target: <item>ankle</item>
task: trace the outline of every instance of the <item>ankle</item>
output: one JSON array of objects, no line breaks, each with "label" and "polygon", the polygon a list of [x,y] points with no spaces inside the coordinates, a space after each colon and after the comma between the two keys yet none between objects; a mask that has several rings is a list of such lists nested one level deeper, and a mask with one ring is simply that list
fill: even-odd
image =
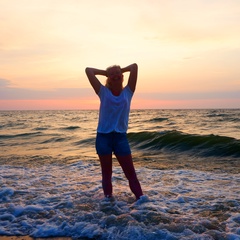
[{"label": "ankle", "polygon": [[108,195],[105,195],[106,198],[112,198],[112,194]]}]

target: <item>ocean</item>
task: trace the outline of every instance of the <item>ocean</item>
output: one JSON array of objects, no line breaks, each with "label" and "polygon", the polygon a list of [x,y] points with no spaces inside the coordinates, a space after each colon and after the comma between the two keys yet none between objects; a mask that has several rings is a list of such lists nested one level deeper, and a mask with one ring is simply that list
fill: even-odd
[{"label": "ocean", "polygon": [[240,239],[240,109],[206,109],[204,110],[132,110],[130,114],[128,137],[137,174],[145,195],[147,196],[146,201],[136,202],[129,188],[128,183],[116,159],[114,157],[113,176],[113,185],[115,200],[109,201],[103,198],[100,166],[95,150],[95,137],[98,118],[98,110],[56,111],[0,111],[0,236],[22,236],[27,235],[35,238],[50,237],[70,237],[74,239],[124,239],[145,240],[166,239],[170,240],[183,239],[226,239],[233,240]]}]

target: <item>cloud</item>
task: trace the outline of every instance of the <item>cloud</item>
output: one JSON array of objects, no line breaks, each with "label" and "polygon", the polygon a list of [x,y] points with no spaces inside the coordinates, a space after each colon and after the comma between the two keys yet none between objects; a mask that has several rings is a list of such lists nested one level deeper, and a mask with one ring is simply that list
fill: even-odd
[{"label": "cloud", "polygon": [[[24,88],[19,88],[9,87],[11,81],[0,79],[0,100],[42,100],[46,99],[51,100],[56,99],[87,99],[95,97],[97,98],[92,88],[56,88],[45,90],[30,89]],[[190,92],[137,92],[135,94],[135,98],[143,99],[148,100],[187,100],[192,101],[190,100],[223,99],[240,99],[240,90],[231,91],[220,91],[198,92],[194,91]]]},{"label": "cloud", "polygon": [[[32,100],[53,99],[71,99],[88,98],[93,96],[94,95],[94,91],[90,88],[60,88],[45,90],[28,89],[22,88],[17,88],[7,87],[5,84],[5,87],[1,87],[0,90],[0,100]],[[0,81],[0,87],[2,82],[4,81]]]},{"label": "cloud", "polygon": [[240,36],[238,30],[240,17],[238,9],[239,9],[239,1],[207,1],[209,2],[201,1],[151,1],[151,4],[147,3],[140,13],[137,23],[138,30],[144,33],[146,39],[151,40],[156,40],[170,44],[204,44],[209,44],[209,43],[221,45],[225,42],[228,46],[233,44],[232,41]]},{"label": "cloud", "polygon": [[[10,81],[5,79],[1,79],[0,77],[0,87],[5,87],[9,85],[10,85]],[[0,91],[1,93],[1,88]],[[1,96],[1,95],[0,94],[0,96]]]},{"label": "cloud", "polygon": [[188,101],[195,100],[201,100],[220,99],[239,99],[240,101],[240,91],[224,91],[226,92],[221,91],[218,91],[214,92],[161,92],[147,93],[141,92],[143,93],[136,93],[136,97],[143,99],[154,100],[190,100]]}]

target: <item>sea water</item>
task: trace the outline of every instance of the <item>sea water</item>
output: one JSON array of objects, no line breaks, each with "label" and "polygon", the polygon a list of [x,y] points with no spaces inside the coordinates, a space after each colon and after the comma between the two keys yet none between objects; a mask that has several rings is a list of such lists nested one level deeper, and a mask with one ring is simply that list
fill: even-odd
[{"label": "sea water", "polygon": [[100,165],[94,148],[98,111],[0,111],[0,235],[29,235],[33,237],[47,237],[66,236],[78,239],[216,239],[240,239],[240,109],[214,109],[212,110],[131,110],[128,135],[137,174],[145,195],[143,199],[136,202],[129,188],[128,183],[115,158],[113,168],[113,179],[114,199],[110,200],[105,199],[102,192]]}]

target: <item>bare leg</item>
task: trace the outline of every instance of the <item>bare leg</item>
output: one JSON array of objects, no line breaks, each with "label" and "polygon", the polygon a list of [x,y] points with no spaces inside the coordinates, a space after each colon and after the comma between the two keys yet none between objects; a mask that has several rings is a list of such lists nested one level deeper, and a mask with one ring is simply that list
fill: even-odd
[{"label": "bare leg", "polygon": [[125,156],[116,156],[120,164],[127,179],[128,179],[130,188],[132,192],[133,192],[137,199],[139,199],[143,194],[141,187],[141,186],[136,175],[136,174],[132,159],[132,154]]},{"label": "bare leg", "polygon": [[107,197],[111,197],[112,195],[112,154],[108,154],[110,155],[99,155],[100,163],[101,163],[102,177],[102,184],[104,195]]}]

